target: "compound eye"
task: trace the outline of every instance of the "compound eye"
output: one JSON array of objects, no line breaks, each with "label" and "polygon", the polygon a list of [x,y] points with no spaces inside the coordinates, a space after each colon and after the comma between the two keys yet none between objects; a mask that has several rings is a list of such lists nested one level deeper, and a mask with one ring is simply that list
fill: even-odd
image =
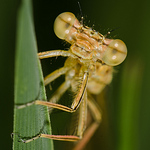
[{"label": "compound eye", "polygon": [[61,13],[55,20],[54,25],[54,31],[58,38],[59,37],[61,39],[65,39],[69,33],[70,30],[73,25],[76,18],[75,15],[69,12],[63,12],[65,13]]},{"label": "compound eye", "polygon": [[114,40],[112,40],[109,44],[105,50],[104,54],[103,55],[102,59],[107,65],[114,66],[121,64],[123,62],[127,55],[127,48],[125,44],[122,40],[116,39]]}]

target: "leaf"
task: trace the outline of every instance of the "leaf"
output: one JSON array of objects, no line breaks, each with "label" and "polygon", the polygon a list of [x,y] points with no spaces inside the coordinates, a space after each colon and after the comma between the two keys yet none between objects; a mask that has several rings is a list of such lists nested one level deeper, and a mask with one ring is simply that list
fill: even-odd
[{"label": "leaf", "polygon": [[[15,82],[15,105],[28,103],[37,99],[40,100],[46,100],[45,88],[43,82],[43,77],[40,64],[37,55],[37,49],[34,30],[33,25],[32,13],[31,0],[23,0],[18,13],[18,21],[17,38],[16,49]],[[40,133],[44,133],[51,134],[50,122],[49,118],[48,109],[44,106],[33,105],[20,109],[14,108],[14,128],[13,149],[16,150],[53,150],[53,145],[52,140],[48,139],[40,138],[34,141],[28,143],[18,142],[19,136],[24,137],[31,138]]]},{"label": "leaf", "polygon": [[127,63],[124,69],[122,76],[120,92],[119,97],[119,102],[120,100],[119,107],[120,105],[119,110],[118,118],[119,122],[118,121],[119,129],[119,135],[118,146],[118,150],[137,150],[139,147],[139,137],[138,133],[140,128],[139,127],[140,106],[141,90],[142,86],[141,86],[143,75],[143,69],[141,69],[143,65],[140,60],[132,60],[132,61]]}]

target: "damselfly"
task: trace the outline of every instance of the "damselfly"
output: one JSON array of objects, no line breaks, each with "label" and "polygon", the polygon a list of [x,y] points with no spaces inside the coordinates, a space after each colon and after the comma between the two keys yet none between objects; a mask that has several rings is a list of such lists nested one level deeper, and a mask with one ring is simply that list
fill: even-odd
[{"label": "damselfly", "polygon": [[[56,135],[40,134],[31,139],[25,140],[22,139],[22,142],[27,143],[39,138],[47,138],[56,140],[71,141],[79,141],[75,148],[76,149],[82,149],[86,144],[98,127],[101,121],[101,113],[99,107],[96,102],[92,96],[100,93],[104,88],[107,85],[112,81],[113,71],[113,66],[116,66],[123,62],[127,54],[127,50],[126,46],[122,40],[116,39],[109,39],[105,36],[98,32],[93,29],[83,25],[83,21],[82,19],[81,24],[73,14],[69,12],[66,12],[59,15],[56,19],[54,25],[54,30],[57,37],[70,43],[71,45],[68,51],[62,50],[53,50],[45,52],[38,53],[39,58],[41,59],[59,56],[67,57],[67,58],[63,67],[53,72],[46,76],[44,82],[45,86],[49,84],[61,75],[65,75],[65,80],[56,91],[50,100],[46,102],[41,100],[35,100],[34,102],[19,106],[18,105],[18,109],[24,108],[33,104],[38,105],[42,105],[61,110],[68,112],[73,113],[77,110],[79,111],[78,123],[78,127],[75,135]],[[70,87],[75,96],[71,106],[69,107],[57,103],[61,97]],[[87,106],[88,106],[94,121],[86,130],[87,110]]]}]

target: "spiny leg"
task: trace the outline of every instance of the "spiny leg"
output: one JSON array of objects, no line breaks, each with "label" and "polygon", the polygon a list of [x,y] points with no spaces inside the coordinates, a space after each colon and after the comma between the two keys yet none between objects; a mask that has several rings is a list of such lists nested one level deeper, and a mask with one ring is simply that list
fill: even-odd
[{"label": "spiny leg", "polygon": [[53,103],[57,103],[62,95],[65,93],[70,86],[70,81],[66,81],[62,83],[59,87],[54,93],[53,95],[49,100],[49,102]]},{"label": "spiny leg", "polygon": [[[24,143],[28,143],[33,141],[41,137],[43,138],[47,138],[56,140],[67,141],[76,141],[80,139],[80,138],[79,136],[69,135],[56,135],[42,134],[37,134],[39,135],[32,137],[34,138],[28,139],[26,141],[26,139],[20,136],[17,137],[19,137],[19,141],[23,142]],[[59,88],[59,90],[57,91],[59,94],[59,96],[65,92],[63,88],[62,90],[63,87],[67,85],[68,86],[66,82],[64,82]],[[28,105],[20,107],[18,105],[18,108],[23,108],[27,106],[29,106],[33,104],[33,102],[29,104],[28,102]],[[55,98],[51,100],[54,102],[55,101],[55,102],[59,99],[57,96],[56,100]],[[66,89],[67,91],[67,87],[65,87]]]},{"label": "spiny leg", "polygon": [[77,132],[77,136],[81,138],[79,139],[82,139],[83,133],[86,127],[87,113],[87,92],[85,92],[83,99],[79,108],[79,116],[78,125]]},{"label": "spiny leg", "polygon": [[79,108],[79,117],[77,129],[77,135],[53,135],[41,134],[41,136],[40,137],[53,139],[55,140],[70,141],[77,141],[81,139],[85,128],[87,113],[87,93],[85,92],[83,96],[83,98]]},{"label": "spiny leg", "polygon": [[[66,81],[62,83],[59,87],[54,93],[53,95],[49,100],[49,102],[54,103],[58,103],[58,102],[60,98],[67,90],[70,86],[70,81]],[[51,112],[53,108],[50,108],[49,106],[49,112]]]},{"label": "spiny leg", "polygon": [[102,119],[101,110],[99,106],[92,96],[89,94],[88,93],[88,97],[87,102],[90,112],[91,113],[93,118],[95,121],[96,122],[99,124],[100,123]]},{"label": "spiny leg", "polygon": [[78,108],[81,101],[83,97],[86,90],[87,83],[88,79],[88,75],[89,75],[87,71],[87,68],[85,68],[82,66],[80,70],[79,75],[80,77],[81,75],[82,79],[80,79],[81,83],[78,88],[79,89],[73,102],[71,106],[71,108],[75,110],[76,109]]},{"label": "spiny leg", "polygon": [[76,110],[79,106],[81,102],[84,95],[84,91],[85,93],[88,77],[88,72],[86,71],[83,72],[82,68],[83,69],[82,67],[80,70],[80,71],[83,77],[82,76],[81,82],[79,86],[79,90],[77,92],[75,99],[74,99],[72,104],[71,107],[72,108],[59,104],[57,104],[49,102],[38,100],[36,100],[32,102],[25,104],[17,106],[16,107],[17,109],[21,109],[34,104],[46,106],[62,110],[68,112],[72,112],[76,111]]},{"label": "spiny leg", "polygon": [[47,58],[60,56],[67,57],[71,57],[77,59],[75,58],[79,58],[78,57],[74,55],[75,54],[68,52],[70,51],[58,50],[53,50],[49,51],[43,52],[38,53],[38,57],[41,59]]},{"label": "spiny leg", "polygon": [[52,139],[56,140],[67,141],[77,141],[81,139],[84,128],[86,115],[86,111],[85,113],[87,106],[86,107],[86,102],[84,99],[81,103],[79,110],[80,112],[79,120],[78,124],[78,128],[77,135],[54,135],[44,134],[40,134],[30,139],[27,139],[27,140],[20,136],[17,137],[19,137],[19,141],[23,142],[24,143],[28,143],[33,141],[41,137],[44,138]]},{"label": "spiny leg", "polygon": [[[48,84],[60,76],[66,73],[70,68],[68,67],[63,67],[61,68],[56,70],[48,75],[45,79],[44,84],[47,85]],[[14,106],[18,109],[21,109],[26,107],[29,106],[30,106],[37,103],[35,102],[38,101],[39,101],[41,100],[38,100],[34,101],[21,105],[18,105]],[[65,83],[68,84],[68,82]],[[41,101],[42,102],[43,102],[45,101]],[[68,86],[67,84],[66,86]],[[61,89],[63,89],[62,87]],[[53,108],[55,108],[54,106]]]},{"label": "spiny leg", "polygon": [[100,109],[98,105],[94,100],[92,97],[88,97],[87,103],[91,113],[94,120],[94,121],[85,131],[83,137],[74,148],[73,150],[82,150],[88,142],[96,130],[98,128],[101,121],[101,114]]},{"label": "spiny leg", "polygon": [[[31,142],[39,138],[46,138],[55,140],[66,141],[76,141],[80,139],[78,136],[70,135],[54,135],[44,134],[40,134],[30,139],[27,139],[27,141],[24,137],[18,136],[20,142],[27,143]],[[13,134],[15,134],[14,132]]]},{"label": "spiny leg", "polygon": [[51,73],[45,77],[44,82],[44,84],[45,86],[49,84],[49,83],[53,81],[60,76],[66,73],[70,68],[68,67],[64,67],[60,68]]},{"label": "spiny leg", "polygon": [[[49,51],[38,53],[38,57],[41,59],[53,57],[63,56],[64,57],[71,57],[75,59],[79,58],[73,54],[68,51],[60,50],[52,50],[50,51]],[[69,69],[69,67],[63,67],[51,73],[45,77],[44,82],[45,86],[57,78],[61,75],[65,74]]]},{"label": "spiny leg", "polygon": [[[69,135],[52,135],[44,134],[40,134],[30,139],[26,140],[22,139],[24,138],[19,137],[21,142],[27,143],[37,139],[41,137],[46,138],[57,140],[70,141],[75,141],[79,140],[82,136],[84,126],[85,122],[86,121],[83,121],[84,115],[85,117],[85,113],[84,110],[86,109],[82,107],[86,107],[84,100],[82,103],[82,100],[84,96],[87,83],[88,78],[88,74],[87,71],[83,73],[83,77],[80,87],[79,91],[75,99],[73,100],[76,101],[78,101],[78,103],[76,102],[76,104],[74,108],[70,108],[66,106],[62,105],[49,102],[45,102],[43,101],[37,100],[33,103],[33,102],[25,104],[25,105],[19,107],[18,105],[18,109],[21,108],[32,105],[32,104],[44,105],[50,107],[55,108],[69,112],[74,112],[78,108],[80,103],[81,103],[81,107],[80,110],[82,113],[80,116],[79,122],[78,127],[79,125],[78,133],[77,131],[78,135],[77,136]],[[83,71],[82,69],[81,72]]]},{"label": "spiny leg", "polygon": [[68,112],[72,112],[76,111],[76,110],[79,106],[83,98],[86,88],[88,77],[88,73],[86,70],[84,73],[81,67],[80,71],[83,76],[81,80],[81,84],[79,86],[79,90],[77,92],[75,99],[74,99],[72,104],[71,107],[71,108],[60,104],[50,103],[52,102],[47,102],[39,100],[36,100],[34,103],[38,105],[42,105],[58,109]]}]

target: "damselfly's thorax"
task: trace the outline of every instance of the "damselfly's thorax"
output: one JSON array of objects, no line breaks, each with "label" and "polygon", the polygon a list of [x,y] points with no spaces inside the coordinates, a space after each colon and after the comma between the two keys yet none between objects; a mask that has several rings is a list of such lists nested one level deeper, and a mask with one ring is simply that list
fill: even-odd
[{"label": "damselfly's thorax", "polygon": [[56,19],[54,25],[54,30],[56,34],[60,39],[64,39],[65,40],[69,43],[71,44],[70,51],[75,55],[81,58],[82,59],[89,60],[93,60],[94,62],[99,61],[111,66],[115,66],[123,62],[127,54],[127,50],[126,46],[123,41],[122,41],[118,39],[108,39],[104,36],[98,32],[86,26],[83,26],[72,13],[68,12],[67,12],[60,14]]}]

